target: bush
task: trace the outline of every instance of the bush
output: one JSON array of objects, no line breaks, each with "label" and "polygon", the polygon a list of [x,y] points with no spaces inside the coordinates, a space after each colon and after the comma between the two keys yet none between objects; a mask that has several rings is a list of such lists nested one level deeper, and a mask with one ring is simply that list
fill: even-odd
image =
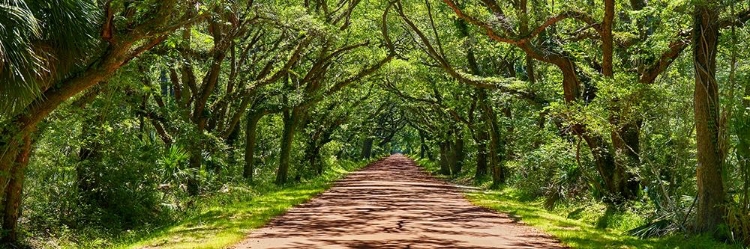
[{"label": "bush", "polygon": [[[576,152],[570,144],[570,143],[558,139],[542,145],[534,150],[524,154],[517,162],[508,164],[517,166],[511,168],[511,172],[515,172],[514,183],[521,191],[533,198],[542,196],[546,196],[548,203],[547,205],[550,209],[556,201],[572,198],[580,197],[587,193],[588,185],[582,173],[582,166],[578,164]],[[581,158],[585,155],[579,155]]]}]

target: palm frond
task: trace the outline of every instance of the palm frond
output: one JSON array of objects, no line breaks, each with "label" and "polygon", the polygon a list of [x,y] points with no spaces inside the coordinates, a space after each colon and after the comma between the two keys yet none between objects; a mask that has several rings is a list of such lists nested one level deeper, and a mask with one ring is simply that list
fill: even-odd
[{"label": "palm frond", "polygon": [[0,0],[0,82],[0,114],[12,114],[22,109],[40,94],[40,90],[49,87],[45,85],[68,76],[90,60],[97,51],[98,39],[96,39],[100,20],[100,11],[94,1],[88,0],[56,0],[36,1],[14,0]]},{"label": "palm frond", "polygon": [[52,49],[55,60],[65,68],[66,65],[79,65],[87,60],[100,40],[96,39],[100,21],[100,11],[92,0],[47,0],[45,1],[29,1],[29,8],[39,19],[42,32],[42,40]]},{"label": "palm frond", "polygon": [[6,113],[11,112],[21,105],[22,100],[29,100],[39,93],[39,88],[34,82],[43,64],[42,57],[34,47],[33,41],[41,36],[41,28],[38,21],[24,1],[16,0],[0,0],[0,113]]}]

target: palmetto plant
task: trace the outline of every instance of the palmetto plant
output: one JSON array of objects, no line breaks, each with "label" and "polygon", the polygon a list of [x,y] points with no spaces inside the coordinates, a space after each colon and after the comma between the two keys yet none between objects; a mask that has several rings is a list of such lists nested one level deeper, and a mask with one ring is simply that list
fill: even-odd
[{"label": "palmetto plant", "polygon": [[24,107],[34,97],[38,95],[56,79],[66,77],[65,72],[71,72],[85,63],[86,55],[96,51],[97,40],[94,38],[97,32],[99,11],[93,1],[69,0],[53,0],[49,1],[29,0],[0,0],[0,82],[0,113],[11,114]]},{"label": "palmetto plant", "polygon": [[42,59],[38,51],[33,48],[32,41],[40,37],[40,27],[38,22],[24,1],[4,0],[0,2],[0,82],[0,109],[5,111],[13,108],[13,103],[20,98],[26,97],[38,91],[38,87],[31,82],[32,74],[35,74],[36,69],[41,67]]}]

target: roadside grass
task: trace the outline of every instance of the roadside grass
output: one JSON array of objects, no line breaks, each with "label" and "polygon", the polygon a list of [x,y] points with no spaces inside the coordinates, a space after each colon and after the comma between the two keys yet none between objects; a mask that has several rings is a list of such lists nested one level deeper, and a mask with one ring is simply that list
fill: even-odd
[{"label": "roadside grass", "polygon": [[458,184],[478,186],[480,190],[465,193],[466,198],[475,205],[506,213],[519,222],[533,226],[557,238],[564,244],[573,248],[590,249],[606,248],[627,249],[660,249],[664,248],[679,249],[741,249],[742,245],[727,244],[716,241],[708,236],[688,236],[680,234],[657,238],[643,239],[628,235],[626,231],[643,224],[644,220],[635,214],[624,212],[613,212],[607,209],[604,204],[592,201],[585,203],[572,203],[558,206],[553,210],[544,209],[544,200],[540,198],[530,198],[517,189],[506,187],[496,190],[490,189],[491,179],[471,180],[472,172],[466,172],[454,178],[437,175],[439,167],[436,163],[421,159],[413,158],[419,165],[436,176]]},{"label": "roadside grass", "polygon": [[[331,187],[336,180],[340,179],[350,172],[355,171],[373,162],[357,162],[339,161],[328,169],[322,175],[301,183],[282,186],[276,186],[272,184],[263,184],[259,186],[241,186],[233,188],[227,193],[218,194],[198,201],[197,210],[177,224],[152,231],[135,234],[125,235],[113,242],[114,244],[106,247],[119,249],[132,248],[224,248],[242,241],[252,229],[261,227],[274,217],[284,213],[293,206],[306,202]],[[100,248],[102,244],[93,244],[69,246],[77,248],[83,247]]]}]

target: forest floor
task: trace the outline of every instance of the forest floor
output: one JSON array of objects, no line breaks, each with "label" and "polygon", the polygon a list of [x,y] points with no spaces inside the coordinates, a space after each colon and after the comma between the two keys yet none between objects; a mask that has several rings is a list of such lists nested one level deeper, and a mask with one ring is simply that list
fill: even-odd
[{"label": "forest floor", "polygon": [[335,184],[332,188],[310,201],[291,209],[286,213],[273,219],[264,227],[254,231],[234,248],[455,248],[565,248],[556,239],[518,221],[507,215],[473,205],[464,197],[462,190],[455,186],[434,178],[404,155],[394,155],[349,175]]}]

